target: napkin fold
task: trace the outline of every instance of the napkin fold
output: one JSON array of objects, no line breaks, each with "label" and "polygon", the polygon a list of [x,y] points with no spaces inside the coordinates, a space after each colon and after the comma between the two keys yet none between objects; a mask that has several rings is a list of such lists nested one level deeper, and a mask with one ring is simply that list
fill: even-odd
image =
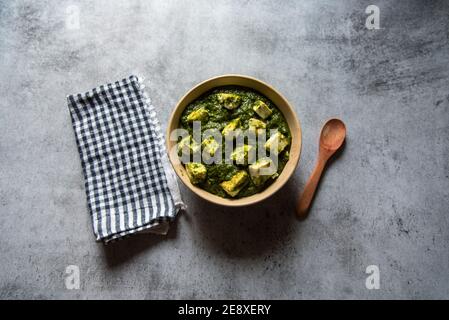
[{"label": "napkin fold", "polygon": [[139,232],[150,232],[166,234],[168,230],[168,224],[185,205],[181,198],[175,174],[168,160],[155,109],[144,89],[143,79],[133,75],[125,79],[97,87],[87,92],[67,96],[67,100],[82,166],[84,176],[88,207],[92,218],[93,230],[97,240],[106,243]]}]

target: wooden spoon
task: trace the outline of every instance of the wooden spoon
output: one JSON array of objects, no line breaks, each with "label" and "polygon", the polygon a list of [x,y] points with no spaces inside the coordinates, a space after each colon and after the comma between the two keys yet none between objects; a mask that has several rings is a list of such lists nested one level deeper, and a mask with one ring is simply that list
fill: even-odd
[{"label": "wooden spoon", "polygon": [[338,119],[331,119],[326,122],[321,131],[319,143],[319,151],[317,163],[306,185],[302,194],[297,203],[297,215],[300,219],[304,219],[306,216],[322,173],[328,160],[342,145],[345,139],[346,133],[346,128],[344,122]]}]

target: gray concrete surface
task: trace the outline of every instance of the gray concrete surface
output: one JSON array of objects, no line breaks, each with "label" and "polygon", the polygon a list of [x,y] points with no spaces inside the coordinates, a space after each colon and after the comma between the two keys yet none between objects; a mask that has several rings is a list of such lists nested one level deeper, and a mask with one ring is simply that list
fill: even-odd
[{"label": "gray concrete surface", "polygon": [[[449,298],[449,3],[445,1],[269,1],[106,1],[80,1],[80,29],[73,29],[73,21],[66,23],[67,9],[74,1],[1,1],[0,10],[0,298],[157,298],[365,298]],[[177,219],[167,237],[141,235],[107,247],[95,242],[87,210],[80,163],[64,96],[134,73],[148,77],[150,92],[164,128],[174,104],[185,91],[206,78],[225,73],[239,73],[255,76],[275,86],[293,103],[303,127],[303,148],[299,168],[284,189],[267,201],[250,208],[227,209],[205,203],[181,187],[190,211]],[[294,203],[314,165],[318,132],[325,119],[336,115],[346,121],[349,134],[345,151],[330,166],[322,182],[309,219],[301,224],[294,218]],[[78,264],[81,274],[81,289],[67,290],[64,283],[66,266]],[[380,30],[365,29],[365,8],[372,3],[380,7]],[[377,265],[380,270],[380,290],[367,290],[365,284],[367,265]]]}]

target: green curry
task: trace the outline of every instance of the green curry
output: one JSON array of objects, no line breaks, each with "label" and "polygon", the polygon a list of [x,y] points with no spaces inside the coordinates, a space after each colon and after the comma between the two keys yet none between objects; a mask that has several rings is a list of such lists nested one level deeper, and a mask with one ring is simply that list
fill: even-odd
[{"label": "green curry", "polygon": [[[282,171],[289,158],[291,135],[287,122],[277,107],[268,99],[259,93],[248,88],[232,86],[226,86],[211,90],[187,106],[181,117],[179,127],[188,130],[189,136],[179,140],[178,145],[178,154],[180,155],[187,150],[191,153],[200,152],[204,155],[214,156],[217,152],[222,154],[222,162],[207,164],[202,161],[185,163],[187,173],[192,183],[209,192],[225,198],[240,198],[250,196],[266,189],[279,175]],[[194,141],[193,124],[196,120],[201,123],[201,132],[210,129],[218,130],[223,138],[240,130],[245,131],[251,130],[257,136],[266,135],[266,142],[264,146],[267,150],[274,144],[277,158],[277,169],[269,174],[260,175],[260,169],[270,165],[270,158],[257,159],[250,159],[249,155],[255,147],[247,144],[235,147],[230,157],[226,159],[224,142],[217,141],[212,137],[207,137],[200,141]],[[272,130],[277,130],[274,134]]]}]

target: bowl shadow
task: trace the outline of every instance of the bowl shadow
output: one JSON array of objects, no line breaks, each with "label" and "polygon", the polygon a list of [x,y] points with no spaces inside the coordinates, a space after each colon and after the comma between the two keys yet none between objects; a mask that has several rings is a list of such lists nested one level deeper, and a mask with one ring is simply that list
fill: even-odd
[{"label": "bowl shadow", "polygon": [[170,227],[168,233],[165,235],[146,233],[136,234],[106,245],[101,244],[103,248],[104,258],[108,268],[114,268],[130,260],[162,242],[173,241],[176,239],[177,231],[177,225],[179,222],[179,217],[183,212],[179,212],[175,220],[170,223]]},{"label": "bowl shadow", "polygon": [[209,202],[197,196],[188,190],[186,186],[180,184],[182,193],[190,192],[191,196],[189,200],[187,212],[180,212],[175,220],[170,223],[170,228],[167,235],[147,234],[137,234],[116,242],[103,246],[103,254],[107,267],[112,269],[144,253],[162,242],[177,241],[178,227],[179,223],[187,224],[191,231],[189,232],[194,241],[214,255],[221,255],[231,258],[259,258],[264,255],[267,259],[270,254],[274,254],[278,248],[288,245],[297,237],[296,232],[301,228],[296,218],[295,209],[296,200],[299,192],[304,183],[298,180],[298,175],[294,174],[281,189],[268,198],[256,204],[245,207],[224,207]]},{"label": "bowl shadow", "polygon": [[210,203],[196,196],[198,200],[194,211],[190,215],[200,232],[196,235],[205,247],[215,254],[221,254],[229,257],[242,258],[258,257],[269,252],[274,252],[276,248],[285,245],[292,240],[297,223],[295,216],[295,201],[298,191],[297,185],[294,174],[281,189],[270,197],[259,203],[246,207],[225,207]]}]

